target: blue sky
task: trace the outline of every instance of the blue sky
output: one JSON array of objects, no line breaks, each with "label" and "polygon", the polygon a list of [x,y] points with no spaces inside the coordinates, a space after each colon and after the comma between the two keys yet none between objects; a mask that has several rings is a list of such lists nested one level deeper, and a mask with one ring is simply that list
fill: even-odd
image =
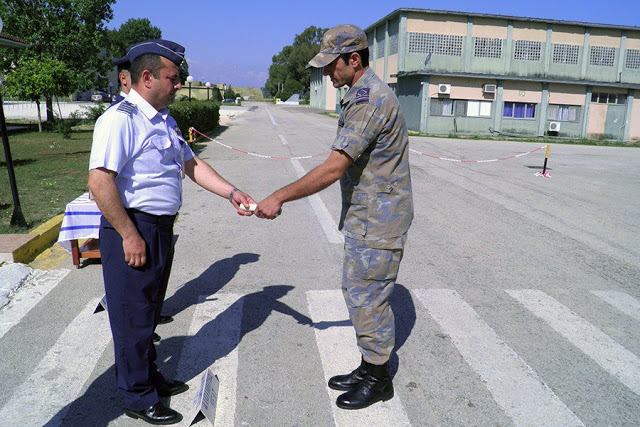
[{"label": "blue sky", "polygon": [[260,1],[248,0],[224,1],[186,0],[119,0],[113,5],[114,19],[107,24],[107,28],[117,28],[130,18],[147,18],[163,31],[163,38],[175,41],[185,46],[191,74],[198,80],[229,84],[236,87],[242,86],[263,87],[273,58],[284,46],[292,44],[295,36],[310,26],[329,28],[339,24],[350,23],[365,28],[399,8],[415,8],[482,13],[633,26],[640,26],[640,0],[531,0],[527,1],[507,0],[449,0],[444,2],[408,0],[398,1],[371,0],[359,2],[344,0],[307,1],[303,0]]}]

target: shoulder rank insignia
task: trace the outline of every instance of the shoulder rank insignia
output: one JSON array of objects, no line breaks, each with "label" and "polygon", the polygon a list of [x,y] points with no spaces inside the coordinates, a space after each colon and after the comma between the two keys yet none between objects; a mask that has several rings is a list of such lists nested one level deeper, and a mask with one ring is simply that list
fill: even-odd
[{"label": "shoulder rank insignia", "polygon": [[124,113],[130,116],[131,116],[135,107],[132,103],[126,100],[123,100],[118,104],[117,111],[120,112]]},{"label": "shoulder rank insignia", "polygon": [[363,103],[368,103],[369,101],[369,88],[360,88],[356,93],[355,98],[354,96],[354,101],[356,104]]}]

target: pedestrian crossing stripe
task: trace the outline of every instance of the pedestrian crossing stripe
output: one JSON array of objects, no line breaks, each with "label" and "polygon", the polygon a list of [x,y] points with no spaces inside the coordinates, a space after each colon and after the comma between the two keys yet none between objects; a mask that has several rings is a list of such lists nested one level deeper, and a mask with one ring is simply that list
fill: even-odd
[{"label": "pedestrian crossing stripe", "polygon": [[[584,425],[579,417],[559,399],[545,382],[481,317],[454,289],[414,289],[412,293],[451,341],[464,360],[478,375],[504,413],[517,425]],[[61,425],[70,407],[80,394],[112,338],[106,313],[92,314],[99,299],[90,301],[68,326],[23,383],[18,386],[0,410],[0,425]],[[218,293],[214,298],[202,296],[194,310],[178,364],[175,378],[189,381],[191,388],[188,392],[172,397],[171,406],[185,414],[190,407],[202,372],[209,369],[221,379],[216,424],[235,425],[236,400],[243,304],[244,294]],[[348,372],[358,365],[360,356],[341,290],[306,291],[306,298],[324,374],[324,385],[335,425],[412,425],[408,413],[403,405],[401,389],[396,388],[396,396],[389,401],[377,403],[363,410],[345,411],[337,408],[333,402],[340,393],[329,389],[326,383],[331,376]],[[607,372],[636,394],[640,394],[640,360],[610,337],[541,290],[504,290],[522,307],[597,363]],[[639,301],[632,296],[618,291],[590,291],[620,312],[638,321]]]},{"label": "pedestrian crossing stripe", "polygon": [[640,396],[640,359],[594,326],[578,316],[569,309],[542,291],[528,289],[530,290],[507,290],[506,292],[519,302],[535,315],[541,319],[554,330],[591,358],[604,369],[623,383],[635,393]]},{"label": "pedestrian crossing stripe", "polygon": [[0,411],[0,426],[20,425],[25,426],[60,425],[71,403],[75,400],[111,339],[111,335],[106,313],[91,315],[99,299],[94,299],[73,320],[46,354],[25,382],[18,387],[7,404]]},{"label": "pedestrian crossing stripe", "polygon": [[496,402],[513,421],[517,425],[539,426],[560,425],[584,425],[580,420],[553,392],[524,361],[521,357],[502,340],[498,336],[462,298],[455,290],[445,289],[418,289],[414,291],[418,299],[451,340],[465,360],[482,379]]},{"label": "pedestrian crossing stripe", "polygon": [[[323,368],[327,392],[333,401],[343,392],[331,390],[326,384],[331,376],[350,372],[360,364],[361,357],[356,345],[355,333],[350,321],[347,310],[341,290],[325,290],[323,291],[310,291],[306,292],[310,315],[314,324],[314,330]],[[337,408],[334,402],[330,402],[336,426],[374,425],[399,427],[411,425],[402,403],[400,395],[396,394],[392,399],[386,402],[379,402],[367,408],[356,411],[348,411]]]}]

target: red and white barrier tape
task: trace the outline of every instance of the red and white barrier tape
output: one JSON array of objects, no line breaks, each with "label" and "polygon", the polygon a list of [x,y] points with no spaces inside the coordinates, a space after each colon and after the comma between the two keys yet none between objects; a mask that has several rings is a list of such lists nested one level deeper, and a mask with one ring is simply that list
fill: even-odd
[{"label": "red and white barrier tape", "polygon": [[216,140],[200,132],[192,127],[193,131],[215,143],[229,149],[245,154],[261,158],[269,159],[286,160],[297,160],[313,158],[327,155],[331,152],[320,153],[311,155],[292,157],[270,156],[246,151],[227,145]]},{"label": "red and white barrier tape", "polygon": [[[210,137],[200,132],[196,128],[191,128],[194,132],[215,143],[226,148],[245,154],[261,158],[283,160],[297,160],[313,158],[327,155],[331,152],[327,152],[304,156],[290,157],[272,156],[259,154],[257,153],[245,151],[225,144]],[[547,147],[546,145],[530,151],[516,155],[494,159],[484,160],[475,160],[455,159],[432,155],[411,149],[408,151],[432,158],[447,161],[465,163],[483,163],[501,161],[518,158],[538,151]]]},{"label": "red and white barrier tape", "polygon": [[501,161],[518,158],[538,151],[546,148],[546,145],[527,152],[512,156],[505,157],[493,159],[483,160],[475,160],[455,159],[438,156],[433,155],[421,152],[411,149],[408,151],[418,154],[432,158],[442,160],[454,162],[467,163],[485,163],[492,162]]}]

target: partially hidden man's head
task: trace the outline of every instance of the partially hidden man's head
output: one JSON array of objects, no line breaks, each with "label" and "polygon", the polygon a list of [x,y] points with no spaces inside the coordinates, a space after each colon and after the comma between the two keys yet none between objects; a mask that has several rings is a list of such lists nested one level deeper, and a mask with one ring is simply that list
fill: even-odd
[{"label": "partially hidden man's head", "polygon": [[118,75],[118,79],[123,93],[128,94],[131,88],[131,77],[129,69],[131,65],[127,56],[127,55],[123,56],[123,57],[113,60],[113,65],[117,66]]}]

